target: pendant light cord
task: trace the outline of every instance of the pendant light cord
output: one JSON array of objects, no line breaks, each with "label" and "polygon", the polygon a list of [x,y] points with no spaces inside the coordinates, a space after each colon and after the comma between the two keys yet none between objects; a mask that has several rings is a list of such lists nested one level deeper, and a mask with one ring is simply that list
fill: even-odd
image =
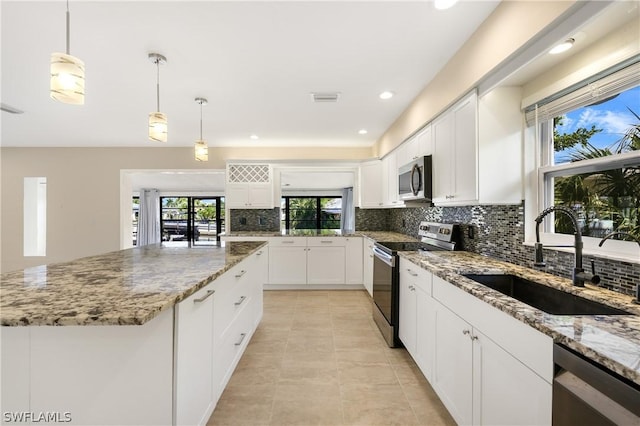
[{"label": "pendant light cord", "polygon": [[70,56],[70,18],[69,5],[69,1],[67,0],[66,23],[66,54]]},{"label": "pendant light cord", "polygon": [[157,68],[157,111],[160,112],[160,94],[159,75],[159,65],[160,61],[157,57],[155,61],[156,62]]},{"label": "pendant light cord", "polygon": [[198,102],[200,103],[200,140],[202,140],[202,107],[203,103],[202,101]]}]

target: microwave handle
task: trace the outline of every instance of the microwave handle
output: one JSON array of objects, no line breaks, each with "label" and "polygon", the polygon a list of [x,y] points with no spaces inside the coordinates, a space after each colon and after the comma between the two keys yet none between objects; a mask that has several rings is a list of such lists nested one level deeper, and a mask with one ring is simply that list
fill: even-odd
[{"label": "microwave handle", "polygon": [[[422,184],[422,177],[420,174],[420,168],[418,164],[417,163],[413,165],[410,175],[410,180],[409,182],[411,190],[414,196],[417,196],[419,192],[420,188]],[[418,188],[415,188],[413,183],[414,179],[414,174],[418,172],[418,177],[419,181]]]}]

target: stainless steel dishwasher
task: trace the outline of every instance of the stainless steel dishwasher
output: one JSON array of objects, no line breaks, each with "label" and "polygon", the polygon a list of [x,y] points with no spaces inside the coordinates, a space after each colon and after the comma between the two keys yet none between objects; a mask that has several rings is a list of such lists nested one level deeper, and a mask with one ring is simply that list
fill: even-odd
[{"label": "stainless steel dishwasher", "polygon": [[555,375],[553,385],[553,397],[552,422],[554,426],[575,425],[596,425],[600,426],[611,425],[640,425],[640,386],[617,375],[613,372],[563,346],[556,344],[554,350]]}]

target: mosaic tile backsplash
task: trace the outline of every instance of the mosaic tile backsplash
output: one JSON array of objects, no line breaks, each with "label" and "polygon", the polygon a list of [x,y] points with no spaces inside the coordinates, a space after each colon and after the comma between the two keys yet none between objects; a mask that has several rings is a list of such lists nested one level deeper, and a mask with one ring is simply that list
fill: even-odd
[{"label": "mosaic tile backsplash", "polygon": [[[457,223],[461,224],[462,249],[522,266],[532,267],[534,256],[534,247],[524,245],[524,204],[503,206],[425,207],[394,209],[360,210],[356,212],[356,230],[375,230],[399,232],[417,237],[418,224],[423,220],[448,223]],[[640,264],[593,257],[597,273],[602,278],[599,286],[625,294],[633,295],[640,275]],[[574,261],[574,254],[545,249],[546,272],[570,279]],[[592,256],[585,255],[583,264],[587,270]],[[470,228],[474,238],[469,238]]]},{"label": "mosaic tile backsplash", "polygon": [[279,208],[275,208],[273,209],[231,209],[229,216],[230,227],[231,231],[280,231],[280,225]]}]

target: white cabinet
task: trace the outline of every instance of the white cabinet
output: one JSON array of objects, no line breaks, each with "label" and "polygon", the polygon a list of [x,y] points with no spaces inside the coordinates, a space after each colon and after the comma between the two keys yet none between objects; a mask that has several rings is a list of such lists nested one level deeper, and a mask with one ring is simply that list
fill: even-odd
[{"label": "white cabinet", "polygon": [[307,237],[307,275],[306,280],[307,284],[345,284],[345,242],[342,238],[336,237]]},{"label": "white cabinet", "polygon": [[396,151],[393,151],[383,158],[382,162],[383,180],[382,184],[383,200],[384,207],[404,207],[404,202],[399,199],[398,178],[398,166],[396,158]]},{"label": "white cabinet", "polygon": [[227,208],[246,209],[258,208],[263,209],[269,209],[274,207],[273,196],[273,187],[269,184],[227,184],[225,188],[225,202]]},{"label": "white cabinet", "polygon": [[414,359],[427,379],[431,379],[433,342],[434,338],[434,319],[435,315],[431,295],[432,273],[417,266],[404,258],[400,258],[400,301],[399,336],[408,351]]},{"label": "white cabinet", "polygon": [[269,164],[240,163],[238,164],[227,164],[226,173],[225,200],[226,208],[238,208],[242,209],[263,208],[271,208],[275,207],[273,170]]},{"label": "white cabinet", "polygon": [[269,284],[305,284],[307,279],[307,260],[306,237],[278,237],[269,239]]},{"label": "white cabinet", "polygon": [[211,356],[213,352],[213,284],[209,284],[178,304],[175,309],[175,321],[177,343],[175,359],[176,367],[175,379],[176,393],[176,424],[205,424],[213,411],[214,404],[213,385],[213,366],[211,362]]},{"label": "white cabinet", "polygon": [[397,164],[399,168],[423,156],[432,154],[432,127],[430,123],[403,143],[397,150]]},{"label": "white cabinet", "polygon": [[371,297],[373,297],[372,290],[373,292],[373,265],[374,261],[373,248],[375,243],[372,239],[366,238],[364,240],[363,263],[363,279],[365,288]]},{"label": "white cabinet", "polygon": [[346,251],[345,256],[345,283],[351,285],[363,284],[363,237],[345,237],[345,247]]},{"label": "white cabinet", "polygon": [[477,100],[477,94],[473,92],[456,104],[437,119],[433,123],[434,203],[441,205],[456,205],[474,203],[478,202],[477,177],[477,117],[478,113]]},{"label": "white cabinet", "polygon": [[383,180],[383,169],[382,162],[378,160],[362,163],[359,168],[359,190],[358,203],[360,208],[382,208],[384,205]]},{"label": "white cabinet", "polygon": [[457,423],[462,424],[522,425],[527,424],[550,424],[553,370],[552,339],[533,329],[450,284],[438,277],[433,277],[433,291],[435,314],[435,329],[433,371],[431,384]]}]

